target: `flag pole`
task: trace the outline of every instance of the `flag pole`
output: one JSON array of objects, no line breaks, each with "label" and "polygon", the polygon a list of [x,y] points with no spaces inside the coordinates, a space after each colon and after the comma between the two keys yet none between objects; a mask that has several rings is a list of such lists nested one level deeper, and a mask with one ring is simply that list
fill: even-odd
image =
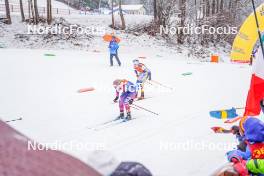
[{"label": "flag pole", "polygon": [[254,0],[252,0],[252,4],[254,12],[256,23],[259,37],[261,49],[262,49],[263,58],[264,60],[264,48],[263,43],[261,39],[261,34],[260,30],[259,23],[256,11],[255,3]]}]

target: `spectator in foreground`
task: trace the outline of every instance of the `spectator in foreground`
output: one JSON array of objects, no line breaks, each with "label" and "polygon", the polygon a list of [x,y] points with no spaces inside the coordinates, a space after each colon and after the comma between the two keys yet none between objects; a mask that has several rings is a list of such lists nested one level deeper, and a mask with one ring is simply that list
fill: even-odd
[{"label": "spectator in foreground", "polygon": [[108,176],[152,176],[151,172],[143,165],[137,162],[120,162],[113,157],[109,152],[105,151],[94,151],[88,158],[88,163],[99,172],[103,175]]}]

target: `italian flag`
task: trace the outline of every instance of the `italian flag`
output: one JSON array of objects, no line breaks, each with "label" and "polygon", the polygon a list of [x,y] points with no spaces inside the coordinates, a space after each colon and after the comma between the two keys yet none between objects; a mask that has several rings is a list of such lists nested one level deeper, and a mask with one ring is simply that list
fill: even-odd
[{"label": "italian flag", "polygon": [[264,98],[264,61],[263,54],[261,48],[259,48],[257,53],[256,54],[256,58],[253,63],[253,71],[252,75],[250,88],[248,94],[245,111],[244,115],[247,116],[257,116],[260,114],[261,110],[260,103]]}]

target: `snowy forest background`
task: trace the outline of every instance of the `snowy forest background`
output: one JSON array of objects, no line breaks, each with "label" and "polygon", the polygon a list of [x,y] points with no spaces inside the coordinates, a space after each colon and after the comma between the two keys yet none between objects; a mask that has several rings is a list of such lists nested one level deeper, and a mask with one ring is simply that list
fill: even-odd
[{"label": "snowy forest background", "polygon": [[[105,25],[106,20],[108,28],[115,31],[118,33],[136,36],[148,35],[148,36],[156,39],[165,41],[165,45],[177,48],[185,46],[190,50],[189,54],[204,58],[205,49],[209,47],[219,48],[224,47],[226,54],[230,52],[231,46],[235,36],[235,34],[222,35],[216,34],[191,34],[187,35],[182,33],[171,35],[173,34],[160,34],[160,27],[162,26],[175,27],[173,26],[184,27],[188,25],[197,26],[207,25],[214,27],[223,26],[236,27],[239,29],[246,17],[253,11],[252,8],[251,0],[165,0],[82,0],[59,0],[72,8],[79,10],[89,7],[89,11],[97,13],[99,8],[108,8],[113,10],[113,6],[119,7],[120,12],[117,16],[112,13],[112,15],[100,24]],[[60,23],[64,23],[64,25],[68,25],[71,23],[69,18],[63,16],[59,18],[52,13],[52,0],[47,0],[47,1],[45,14],[40,15],[38,6],[39,0],[17,0],[19,3],[21,13],[16,16],[20,16],[22,24],[31,24],[54,25]],[[121,6],[124,4],[144,4],[147,14],[145,17],[131,17],[122,13]],[[0,15],[0,33],[2,30],[2,37],[4,34],[8,25],[12,24],[12,15],[10,15],[10,9],[9,0],[2,0],[5,4],[5,14]],[[57,36],[51,35],[45,38],[51,40],[54,38],[57,40],[65,40],[67,42],[72,40],[69,39],[78,40],[78,36],[73,35],[69,36]],[[16,33],[15,38],[31,40],[29,36],[24,36]],[[138,20],[138,23],[130,23],[130,18],[134,18],[134,22],[138,19],[146,18],[148,20]],[[94,16],[86,17],[92,20],[98,17],[93,14]],[[257,6],[264,0],[255,0]],[[25,15],[25,6],[29,7],[26,11],[29,15]],[[90,39],[95,37],[91,35],[87,37]],[[38,40],[35,36],[33,40]],[[81,45],[80,43],[76,45]]]}]

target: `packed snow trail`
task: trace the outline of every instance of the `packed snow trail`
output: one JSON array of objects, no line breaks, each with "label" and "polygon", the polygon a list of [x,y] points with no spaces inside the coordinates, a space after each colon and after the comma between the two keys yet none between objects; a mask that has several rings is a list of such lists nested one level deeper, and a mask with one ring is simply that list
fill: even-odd
[{"label": "packed snow trail", "polygon": [[[11,123],[16,129],[28,136],[42,143],[50,143],[56,141],[70,142],[75,141],[92,145],[90,150],[64,149],[64,151],[86,161],[88,155],[97,144],[102,144],[104,148],[110,150],[120,160],[140,161],[149,168],[157,176],[184,175],[196,175],[201,176],[208,175],[225,162],[224,153],[234,146],[235,138],[231,135],[217,135],[212,132],[211,127],[216,126],[231,127],[221,121],[209,117],[209,111],[216,109],[227,109],[233,106],[238,107],[244,104],[250,80],[250,67],[232,64],[213,64],[209,63],[189,64],[190,60],[184,62],[185,58],[164,52],[160,54],[154,49],[146,47],[145,52],[147,59],[142,60],[152,71],[154,80],[174,88],[173,90],[150,85],[146,85],[145,96],[153,97],[142,101],[137,101],[136,104],[159,113],[159,117],[140,110],[132,109],[132,116],[135,120],[108,128],[95,131],[86,128],[109,121],[117,117],[119,113],[117,104],[111,103],[115,95],[112,85],[112,81],[117,78],[125,78],[132,81],[136,80],[133,69],[132,61],[138,54],[120,51],[120,56],[123,66],[120,68],[116,66],[109,67],[108,52],[57,51],[13,49],[0,49],[0,78],[1,82],[0,103],[1,108],[0,115],[5,121],[16,117],[23,117],[23,120]],[[186,144],[189,143],[206,145],[200,148],[188,146],[177,148],[177,144]],[[78,90],[87,87],[94,87],[96,90],[80,94]],[[209,145],[221,145],[226,144],[230,147],[217,149]],[[44,53],[53,53],[55,57],[46,57]],[[181,73],[192,72],[192,75],[185,76]],[[164,57],[155,56],[159,54]]]}]

